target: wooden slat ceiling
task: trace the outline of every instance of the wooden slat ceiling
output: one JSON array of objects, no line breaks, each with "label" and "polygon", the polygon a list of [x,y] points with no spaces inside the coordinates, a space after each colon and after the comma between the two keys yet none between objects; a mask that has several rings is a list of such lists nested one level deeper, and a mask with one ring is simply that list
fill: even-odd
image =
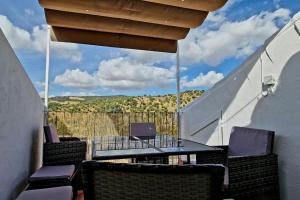
[{"label": "wooden slat ceiling", "polygon": [[52,26],[52,40],[64,42],[71,42],[116,47],[168,52],[176,52],[177,46],[177,41],[185,38],[191,28],[195,28],[201,25],[206,18],[209,12],[220,8],[225,4],[227,0],[39,0],[40,5],[45,9],[47,23]]}]

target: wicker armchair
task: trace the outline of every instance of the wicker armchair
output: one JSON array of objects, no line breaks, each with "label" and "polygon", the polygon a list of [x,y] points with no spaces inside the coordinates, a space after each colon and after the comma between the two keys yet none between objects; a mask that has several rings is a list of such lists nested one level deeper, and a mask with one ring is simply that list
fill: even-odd
[{"label": "wicker armchair", "polygon": [[44,143],[43,154],[43,164],[46,165],[62,165],[73,164],[78,168],[82,161],[86,159],[86,142],[82,141],[70,140],[71,141],[61,140],[61,142],[57,143]]},{"label": "wicker armchair", "polygon": [[53,125],[49,125],[44,127],[46,141],[43,148],[43,166],[33,174],[30,178],[30,182],[29,189],[37,189],[55,187],[72,185],[74,190],[74,194],[76,197],[76,191],[82,188],[81,171],[81,165],[82,161],[86,159],[86,142],[82,142],[77,138],[58,138],[56,129]]},{"label": "wicker armchair", "polygon": [[87,161],[82,164],[83,169],[84,195],[85,199],[92,200],[109,200],[113,199],[134,200],[152,200],[156,199],[165,200],[190,200],[194,199],[205,200],[217,200],[222,199],[222,189],[224,174],[224,167],[221,165],[194,165],[178,166],[164,165],[142,164],[128,164],[106,163],[101,163],[93,161]]},{"label": "wicker armchair", "polygon": [[256,200],[276,200],[280,199],[279,194],[278,171],[278,164],[277,155],[273,154],[274,131],[270,131],[240,127],[234,127],[231,134],[229,144],[228,146],[218,146],[224,149],[223,158],[218,155],[214,158],[214,162],[210,162],[211,158],[207,160],[204,155],[197,155],[197,163],[220,163],[226,165],[226,169],[224,181],[225,191],[225,196],[233,198],[236,200],[242,199],[249,200],[247,199]]},{"label": "wicker armchair", "polygon": [[75,137],[58,138],[58,135],[56,129],[54,125],[50,124],[50,125],[44,127],[45,136],[46,140],[46,143],[44,143],[43,154],[43,164],[46,165],[64,165],[73,164],[78,168],[82,161],[86,159],[86,154],[87,146],[85,141],[80,141],[80,139]]}]

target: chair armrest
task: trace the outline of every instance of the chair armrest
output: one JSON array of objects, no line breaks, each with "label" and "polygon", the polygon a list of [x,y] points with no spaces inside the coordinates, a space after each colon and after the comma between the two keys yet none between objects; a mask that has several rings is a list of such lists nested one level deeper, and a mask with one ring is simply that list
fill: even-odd
[{"label": "chair armrest", "polygon": [[279,195],[278,174],[278,160],[277,155],[273,154],[268,155],[248,156],[240,156],[228,157],[228,164],[229,186],[229,190],[231,197],[236,198],[245,198],[250,199],[259,196],[268,197],[272,199],[277,199]]},{"label": "chair armrest", "polygon": [[62,142],[69,141],[80,141],[80,139],[76,137],[61,137],[58,139]]},{"label": "chair armrest", "polygon": [[82,141],[67,141],[69,142],[51,143],[44,143],[43,154],[43,164],[46,165],[62,165],[73,164],[77,167],[82,161],[86,159],[86,153],[87,147],[86,142]]},{"label": "chair armrest", "polygon": [[249,169],[249,167],[258,167],[271,166],[278,165],[277,157],[279,157],[275,154],[270,154],[268,155],[264,155],[246,156],[228,156],[227,161],[228,159],[228,167],[229,167],[233,170],[237,168],[238,169]]},{"label": "chair armrest", "polygon": [[200,152],[196,154],[196,158],[197,164],[220,164],[225,165],[226,163],[227,153],[226,151],[218,150],[219,151],[214,151]]}]

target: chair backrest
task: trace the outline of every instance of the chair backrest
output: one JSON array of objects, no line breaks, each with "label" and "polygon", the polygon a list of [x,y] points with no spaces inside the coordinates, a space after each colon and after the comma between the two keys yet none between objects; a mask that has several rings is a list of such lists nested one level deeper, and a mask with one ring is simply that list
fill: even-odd
[{"label": "chair backrest", "polygon": [[134,136],[139,138],[142,139],[154,139],[156,135],[156,128],[155,123],[131,123],[130,126],[130,136]]},{"label": "chair backrest", "polygon": [[177,200],[182,199],[189,200],[193,199],[210,200],[217,200],[221,199],[221,192],[223,184],[224,174],[224,167],[221,165],[190,165],[184,166],[144,164],[129,164],[107,163],[101,163],[93,161],[87,161],[82,164],[82,172],[84,188],[84,193],[85,199],[94,200],[126,199],[127,200],[151,200],[155,199],[166,200]]},{"label": "chair backrest", "polygon": [[228,151],[228,156],[246,156],[263,155],[270,154],[273,152],[273,148],[274,138],[275,132],[273,131],[257,129],[241,127],[233,127],[230,137]]},{"label": "chair backrest", "polygon": [[44,130],[46,142],[49,143],[58,143],[60,142],[57,131],[56,127],[52,124],[51,124],[44,126]]}]

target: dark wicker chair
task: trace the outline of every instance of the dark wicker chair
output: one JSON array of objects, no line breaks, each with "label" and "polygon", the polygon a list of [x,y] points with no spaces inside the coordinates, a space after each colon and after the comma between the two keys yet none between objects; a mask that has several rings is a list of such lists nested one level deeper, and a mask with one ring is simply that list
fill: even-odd
[{"label": "dark wicker chair", "polygon": [[75,137],[65,137],[58,138],[58,135],[56,129],[54,125],[51,124],[47,126],[44,126],[45,137],[46,139],[46,143],[44,143],[43,154],[43,164],[46,165],[64,165],[73,164],[76,166],[76,170],[82,162],[82,161],[86,159],[86,156],[87,146],[85,141],[80,141],[80,139]]},{"label": "dark wicker chair", "polygon": [[73,186],[77,189],[82,189],[81,170],[81,164],[83,160],[86,160],[87,145],[85,141],[80,141],[80,139],[75,137],[62,137],[58,138],[58,134],[56,128],[53,124],[49,124],[48,126],[44,126],[44,131],[45,135],[46,143],[44,143],[43,154],[43,165],[49,166],[54,165],[75,165],[75,175],[73,181]]},{"label": "dark wicker chair", "polygon": [[32,175],[29,180],[30,181],[29,190],[37,189],[55,187],[72,185],[74,190],[75,196],[78,189],[82,189],[81,170],[81,165],[82,161],[86,159],[86,142],[82,142],[77,138],[58,138],[57,132],[55,126],[51,125],[44,127],[46,142],[44,143],[43,154],[43,167],[41,168]]},{"label": "dark wicker chair", "polygon": [[278,171],[278,164],[277,155],[273,154],[274,132],[265,130],[240,127],[234,127],[231,134],[229,144],[228,146],[221,146],[224,150],[223,158],[218,155],[217,154],[213,161],[211,157],[206,160],[205,155],[197,155],[197,163],[222,163],[226,166],[225,180],[224,184],[225,188],[225,196],[233,198],[236,200],[242,199],[249,200],[247,199],[256,200],[276,200],[280,199],[279,194]]},{"label": "dark wicker chair", "polygon": [[222,199],[222,190],[224,174],[224,167],[221,165],[192,165],[180,166],[164,165],[142,164],[128,164],[106,163],[101,163],[93,161],[87,161],[82,164],[83,169],[84,195],[85,199],[92,200],[109,200],[113,199],[132,200],[158,200],[215,200]]}]

